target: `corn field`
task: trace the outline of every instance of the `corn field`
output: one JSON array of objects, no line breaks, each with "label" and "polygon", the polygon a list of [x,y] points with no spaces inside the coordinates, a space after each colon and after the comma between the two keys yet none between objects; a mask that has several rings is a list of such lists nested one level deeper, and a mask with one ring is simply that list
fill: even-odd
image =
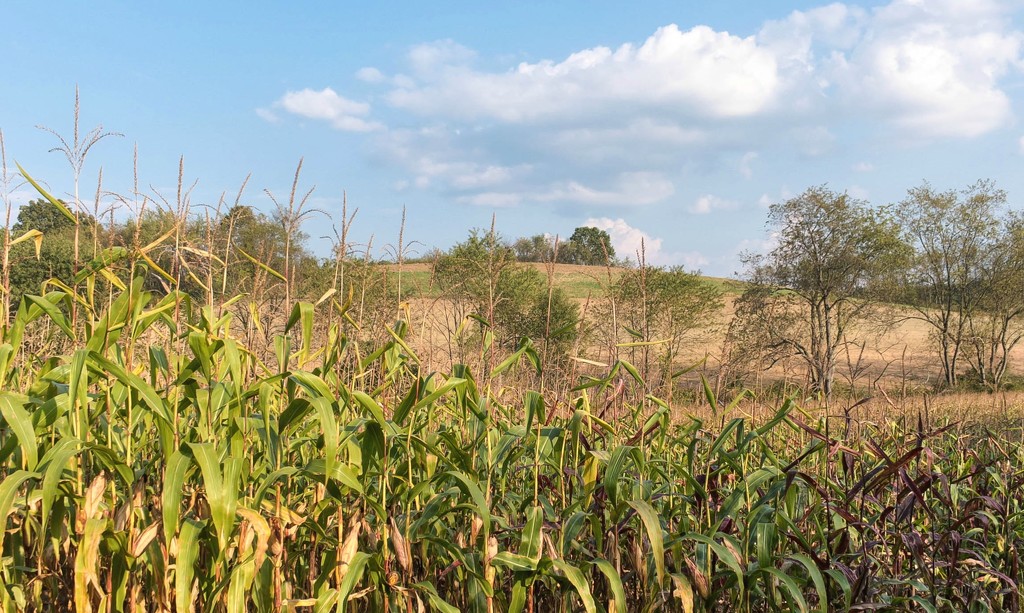
[{"label": "corn field", "polygon": [[[604,377],[585,377],[560,404],[539,392],[504,387],[516,370],[544,367],[528,342],[486,374],[458,365],[449,373],[421,374],[401,320],[390,331],[391,341],[370,350],[348,342],[335,323],[319,345],[313,333],[314,318],[337,305],[299,302],[275,343],[275,359],[266,363],[230,336],[230,314],[218,318],[208,305],[183,318],[190,305],[184,295],[153,296],[138,279],[121,290],[112,288],[105,312],[95,313],[87,297],[62,290],[25,298],[0,345],[3,480],[0,484],[4,610],[149,611],[634,611],[1019,610],[1019,549],[1024,532],[1020,500],[1024,447],[958,426],[878,426],[812,414],[789,401],[758,425],[742,418],[713,423],[680,419],[670,405],[652,396],[626,401],[642,377],[628,362],[617,362]],[[80,301],[83,330],[75,330],[68,317],[73,301]],[[49,356],[46,342],[77,347],[66,355]],[[618,402],[623,410],[613,421],[601,418]],[[708,392],[713,411],[729,413]]]},{"label": "corn field", "polygon": [[400,318],[373,347],[349,337],[347,305],[328,294],[317,303],[298,301],[274,335],[272,352],[241,343],[233,325],[238,299],[198,305],[186,293],[146,291],[143,277],[155,264],[141,252],[110,252],[80,270],[73,287],[51,284],[48,293],[24,298],[0,341],[0,489],[2,604],[5,611],[533,611],[821,611],[844,610],[1019,611],[1020,603],[1024,446],[1019,425],[993,434],[979,424],[937,423],[925,418],[872,423],[792,398],[759,419],[733,417],[746,392],[722,407],[706,383],[707,420],[645,392],[644,374],[623,359],[557,389],[525,389],[523,373],[539,373],[546,365],[529,340],[497,360],[488,334],[480,334],[480,361],[429,373],[408,343],[409,325]]}]

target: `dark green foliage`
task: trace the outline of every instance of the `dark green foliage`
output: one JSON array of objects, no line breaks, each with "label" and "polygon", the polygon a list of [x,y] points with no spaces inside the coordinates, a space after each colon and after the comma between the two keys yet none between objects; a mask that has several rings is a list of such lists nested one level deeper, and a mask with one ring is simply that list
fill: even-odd
[{"label": "dark green foliage", "polygon": [[51,278],[56,278],[67,284],[72,280],[74,263],[73,258],[73,249],[71,241],[52,235],[44,235],[38,259],[33,245],[29,243],[22,243],[14,246],[11,251],[11,281],[12,305],[16,306],[24,294],[40,294],[42,283]]},{"label": "dark green foliage", "polygon": [[522,262],[549,262],[553,259],[554,253],[554,242],[552,238],[542,234],[538,234],[530,237],[522,237],[516,240],[512,246],[518,260]]},{"label": "dark green foliage", "polygon": [[623,324],[635,330],[659,331],[666,334],[676,335],[707,323],[712,314],[721,308],[721,291],[696,273],[691,273],[680,267],[663,268],[649,267],[625,270],[612,289],[615,298],[619,305],[619,312]]},{"label": "dark green foliage", "polygon": [[558,260],[563,263],[585,265],[602,265],[615,260],[615,251],[611,244],[610,236],[606,231],[593,227],[577,227],[568,242],[559,247]]},{"label": "dark green foliage", "polygon": [[[31,201],[20,209],[16,221],[12,226],[12,239],[16,239],[27,231],[37,230],[43,233],[38,258],[32,241],[26,241],[13,246],[11,250],[11,307],[15,309],[22,296],[29,294],[41,294],[44,281],[54,278],[66,284],[72,284],[74,273],[73,241],[75,224],[65,217],[53,204],[41,199]],[[82,230],[80,234],[81,258],[87,261],[92,255],[93,218],[88,215],[81,215]]]},{"label": "dark green foliage", "polygon": [[60,231],[73,229],[75,224],[66,217],[52,204],[42,199],[35,199],[19,209],[16,221],[12,227],[12,233],[16,236],[33,229],[40,231],[45,235]]},{"label": "dark green foliage", "polygon": [[[992,292],[1000,283],[1013,284],[1009,278],[998,279],[1008,271],[1000,270],[999,258],[1009,256],[1008,263],[1015,259],[1006,250],[1013,238],[1012,227],[1004,227],[999,215],[1006,203],[1006,194],[989,181],[981,181],[963,190],[938,191],[927,183],[909,190],[905,199],[891,208],[899,221],[903,240],[909,254],[906,265],[898,269],[895,298],[915,309],[915,317],[930,326],[946,386],[957,385],[961,362],[965,356],[969,361],[973,334],[971,328],[977,316],[984,316],[987,298],[994,298]],[[982,379],[988,379],[986,359],[974,359],[974,368],[979,368]]]}]

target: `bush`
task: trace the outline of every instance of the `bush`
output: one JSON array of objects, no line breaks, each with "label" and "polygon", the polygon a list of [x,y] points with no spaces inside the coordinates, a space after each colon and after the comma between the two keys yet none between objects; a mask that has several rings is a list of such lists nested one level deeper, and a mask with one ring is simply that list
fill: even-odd
[{"label": "bush", "polygon": [[550,297],[542,274],[536,269],[519,264],[515,252],[494,232],[472,231],[467,240],[454,246],[448,253],[438,258],[435,267],[435,278],[445,296],[463,305],[487,323],[499,345],[506,348],[515,347],[523,336],[539,342],[550,341],[564,351],[575,337],[575,327],[568,325],[578,320],[578,307],[559,289],[554,290]]}]

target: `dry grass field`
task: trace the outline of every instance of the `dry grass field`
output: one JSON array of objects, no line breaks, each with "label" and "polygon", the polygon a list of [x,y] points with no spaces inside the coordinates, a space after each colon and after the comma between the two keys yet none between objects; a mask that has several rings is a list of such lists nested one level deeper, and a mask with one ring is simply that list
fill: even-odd
[{"label": "dry grass field", "polygon": [[[875,395],[885,404],[907,405],[895,400],[921,396],[941,383],[941,374],[931,342],[929,325],[907,308],[891,307],[882,315],[889,323],[874,328],[862,327],[842,352],[838,374],[841,389],[856,400]],[[453,340],[451,332],[464,314],[443,298],[432,276],[432,263],[418,262],[402,266],[402,285],[415,336],[412,341],[423,354],[438,360],[437,366],[442,369],[451,365],[444,359]],[[735,279],[704,277],[722,291],[723,306],[716,320],[694,333],[677,360],[679,366],[702,365],[683,378],[682,382],[697,386],[700,374],[712,380],[716,376],[728,324],[734,313],[734,301],[743,292],[743,283]],[[547,277],[579,304],[584,316],[606,298],[608,286],[617,279],[622,269],[594,266],[529,264]],[[779,383],[799,386],[806,383],[806,372],[796,357],[776,363],[746,382],[751,388],[761,389]],[[950,410],[973,405],[1005,404],[1004,396],[959,391],[942,395],[958,399],[948,403]],[[604,362],[608,354],[602,348],[584,343],[577,347],[576,357]],[[1011,374],[1024,372],[1024,347],[1023,343],[1012,350],[1009,370]],[[882,389],[892,402],[886,401],[877,388]],[[391,274],[397,274],[397,267],[391,265]]]}]

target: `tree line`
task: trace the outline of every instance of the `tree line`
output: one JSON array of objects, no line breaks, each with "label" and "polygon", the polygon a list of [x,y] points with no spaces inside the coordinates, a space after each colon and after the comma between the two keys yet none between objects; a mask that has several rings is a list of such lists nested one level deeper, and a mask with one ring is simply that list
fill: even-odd
[{"label": "tree line", "polygon": [[797,355],[807,367],[813,387],[827,395],[833,391],[841,351],[870,333],[872,327],[919,321],[929,330],[929,341],[945,386],[957,386],[965,376],[990,389],[998,388],[1006,379],[1010,353],[1024,336],[1024,217],[1007,207],[1007,195],[992,182],[983,180],[962,189],[939,190],[926,183],[911,189],[901,201],[879,207],[824,186],[811,187],[798,196],[770,206],[767,225],[776,245],[766,253],[745,255],[746,277],[751,284],[738,301],[731,333],[767,361]]},{"label": "tree line", "polygon": [[[728,322],[720,322],[723,292],[691,270],[632,265],[617,258],[607,231],[579,226],[565,242],[544,234],[507,240],[492,230],[476,230],[449,250],[430,253],[432,282],[456,308],[453,329],[474,318],[488,340],[507,350],[529,338],[555,358],[590,353],[614,361],[624,354],[648,371],[656,370],[669,382],[684,343],[695,343],[719,322],[727,326],[728,361],[763,367],[794,357],[804,364],[813,390],[832,395],[843,352],[884,327],[915,320],[926,327],[943,386],[958,386],[964,379],[993,390],[1006,383],[1011,353],[1024,337],[1024,216],[1008,207],[1006,193],[989,180],[942,192],[926,183],[909,190],[901,201],[880,207],[821,185],[768,208],[767,230],[775,243],[764,253],[743,255],[744,289]],[[287,313],[295,299],[335,301],[352,314],[360,334],[394,321],[403,302],[412,296],[392,269],[373,259],[370,244],[356,248],[347,237],[354,217],[344,208],[332,255],[320,258],[311,251],[301,224],[315,212],[298,189],[300,164],[291,193],[267,214],[243,203],[242,189],[234,202],[193,210],[187,190],[179,189],[175,201],[119,200],[133,215],[118,218],[98,204],[91,213],[48,196],[24,204],[4,231],[2,292],[7,313],[17,309],[22,297],[56,287],[77,290],[84,271],[102,271],[99,283],[118,283],[117,270],[144,273],[150,291],[185,291],[197,303],[211,306],[243,293],[248,299],[234,314],[247,334],[271,337],[265,313]],[[529,262],[617,267],[592,304],[580,305]],[[392,253],[403,259],[401,240]]]}]

